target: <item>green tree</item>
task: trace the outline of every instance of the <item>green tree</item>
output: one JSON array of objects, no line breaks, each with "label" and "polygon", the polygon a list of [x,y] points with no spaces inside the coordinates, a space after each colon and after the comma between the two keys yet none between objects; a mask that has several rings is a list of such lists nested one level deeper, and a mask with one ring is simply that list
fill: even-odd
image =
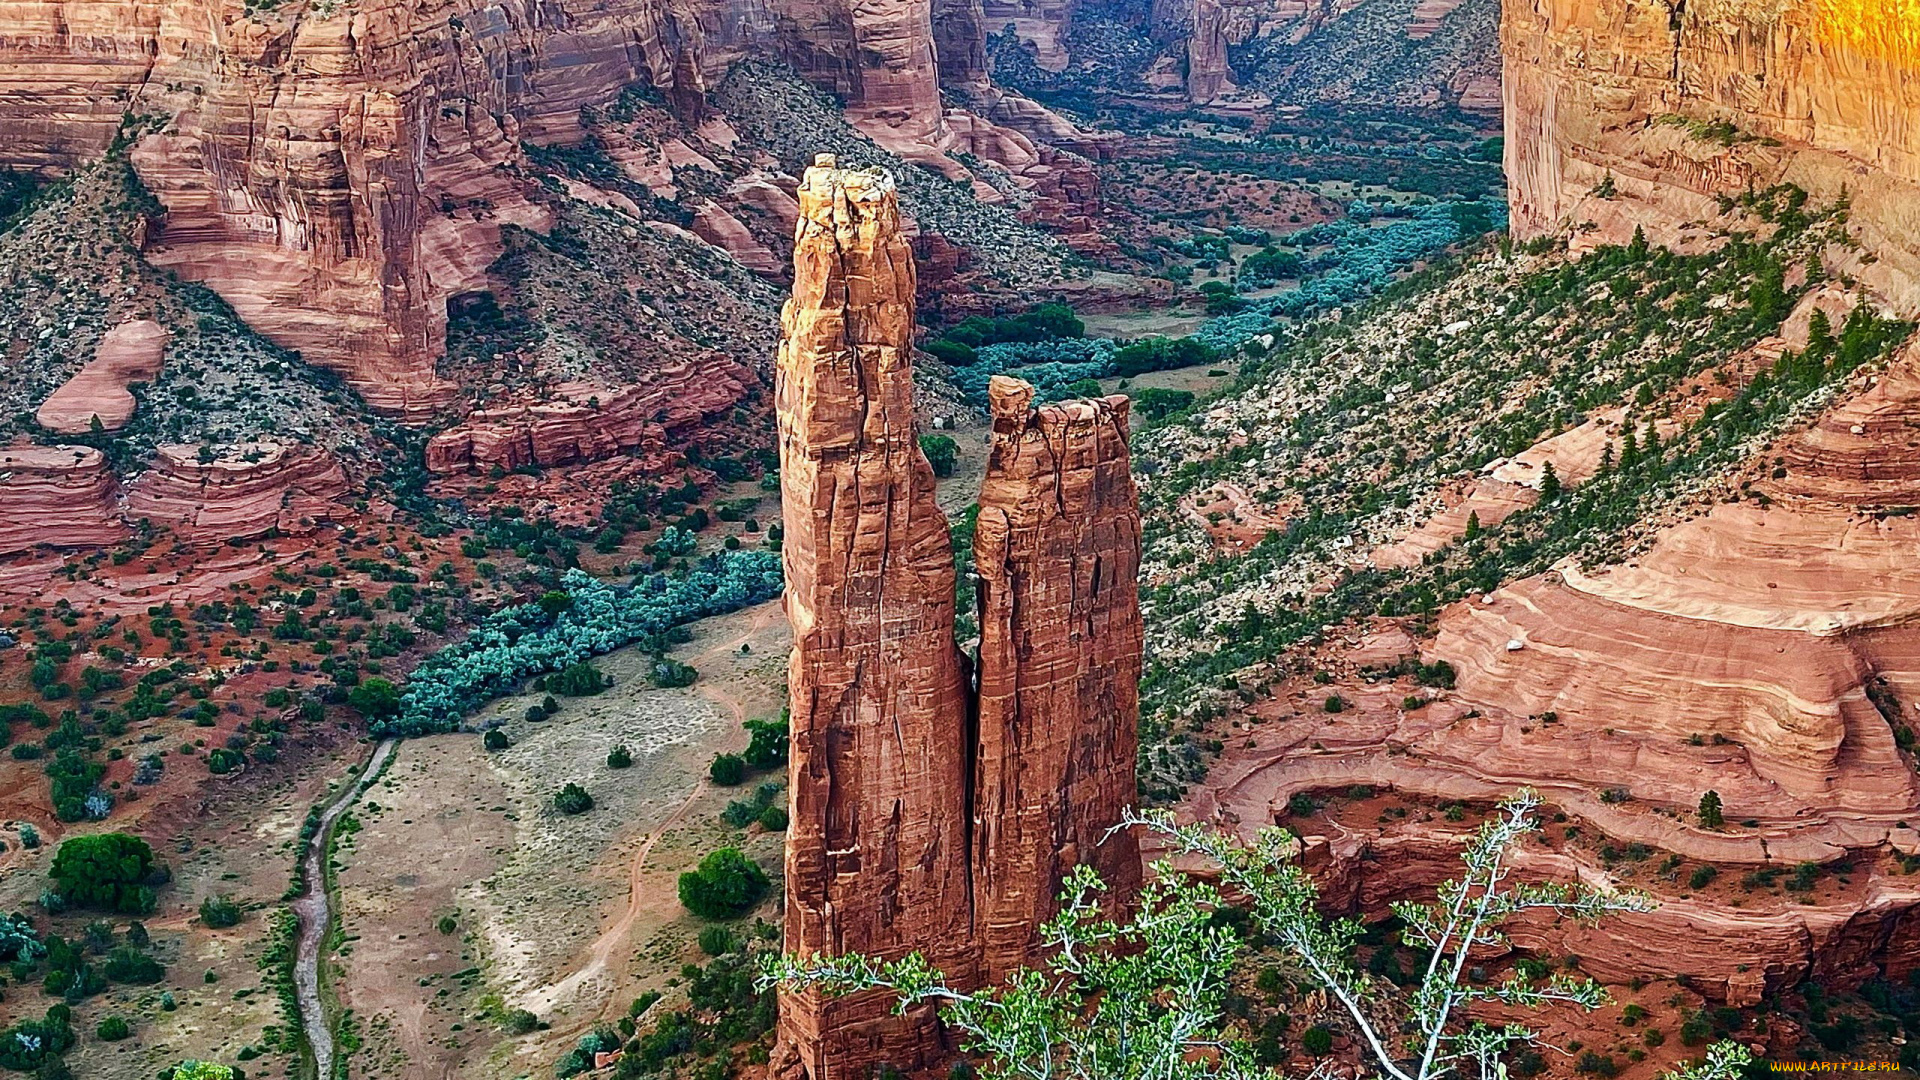
[{"label": "green tree", "polygon": [[233,1069],[224,1065],[195,1060],[187,1060],[174,1067],[169,1080],[234,1080],[235,1074]]},{"label": "green tree", "polygon": [[511,745],[506,733],[497,728],[487,730],[483,737],[483,748],[488,751],[495,751],[507,749]]},{"label": "green tree", "polygon": [[931,434],[919,436],[919,445],[937,477],[945,478],[952,476],[957,463],[958,446],[955,440],[945,435]]},{"label": "green tree", "polygon": [[1548,461],[1544,464],[1539,489],[1541,502],[1551,502],[1557,500],[1562,492],[1562,485],[1552,462]]},{"label": "green tree", "polygon": [[578,784],[569,782],[554,796],[553,803],[556,809],[569,816],[585,813],[593,808],[594,802],[589,793]]},{"label": "green tree", "polygon": [[401,694],[397,686],[389,680],[376,676],[366,679],[348,692],[348,703],[365,717],[371,720],[392,717],[399,713],[401,706]]},{"label": "green tree", "polygon": [[224,928],[234,926],[241,920],[243,913],[241,907],[226,896],[210,896],[203,900],[199,907],[199,915],[204,925],[211,928]]},{"label": "green tree", "polygon": [[1719,829],[1724,823],[1722,800],[1717,791],[1709,790],[1701,796],[1698,809],[1698,818],[1702,828]]},{"label": "green tree", "polygon": [[[1099,878],[1082,865],[1068,879],[1060,913],[1043,929],[1047,970],[1019,971],[1002,986],[973,993],[955,991],[917,954],[887,964],[864,956],[768,958],[762,980],[841,993],[883,989],[899,995],[899,1011],[934,1001],[970,1051],[988,1059],[992,1075],[1026,1080],[1272,1078],[1225,1015],[1231,973],[1245,946],[1222,918],[1221,889],[1232,891],[1260,934],[1276,944],[1347,1014],[1375,1068],[1391,1080],[1425,1080],[1474,1073],[1484,1080],[1506,1075],[1504,1057],[1531,1051],[1534,1034],[1514,1022],[1498,1028],[1457,1020],[1464,1006],[1480,1001],[1512,1009],[1560,1002],[1593,1009],[1607,1000],[1599,985],[1561,973],[1539,982],[1518,974],[1498,984],[1465,979],[1470,952],[1505,942],[1499,928],[1509,917],[1533,910],[1585,923],[1614,911],[1648,911],[1653,902],[1635,893],[1602,894],[1566,884],[1510,884],[1506,855],[1521,838],[1536,830],[1537,794],[1524,790],[1504,803],[1465,846],[1462,877],[1441,886],[1434,904],[1394,903],[1407,942],[1427,949],[1428,960],[1402,1014],[1377,999],[1374,982],[1354,965],[1352,952],[1364,929],[1350,918],[1330,922],[1320,914],[1318,888],[1296,861],[1299,843],[1286,831],[1267,828],[1251,846],[1201,826],[1175,826],[1170,815],[1127,815],[1126,822],[1155,831],[1171,858],[1201,858],[1217,865],[1219,887],[1160,862],[1131,920],[1117,923],[1101,909]],[[1681,1080],[1732,1080],[1752,1058],[1738,1043],[1722,1042],[1677,1076]]]},{"label": "green tree", "polygon": [[729,847],[716,850],[705,857],[695,870],[683,873],[678,880],[678,894],[683,905],[696,915],[710,919],[732,919],[744,914],[760,901],[770,884],[765,872],[738,849]]},{"label": "green tree", "polygon": [[131,1033],[130,1024],[122,1017],[110,1014],[102,1019],[96,1027],[96,1037],[104,1041],[117,1041],[127,1038]]},{"label": "green tree", "polygon": [[75,837],[61,843],[49,872],[62,898],[70,905],[127,914],[143,915],[153,911],[155,902],[154,889],[147,883],[156,869],[152,851],[146,841],[124,833],[112,832]]},{"label": "green tree", "polygon": [[745,779],[746,767],[744,759],[739,755],[724,753],[716,756],[711,763],[709,772],[712,782],[724,786],[732,786],[740,784]]}]

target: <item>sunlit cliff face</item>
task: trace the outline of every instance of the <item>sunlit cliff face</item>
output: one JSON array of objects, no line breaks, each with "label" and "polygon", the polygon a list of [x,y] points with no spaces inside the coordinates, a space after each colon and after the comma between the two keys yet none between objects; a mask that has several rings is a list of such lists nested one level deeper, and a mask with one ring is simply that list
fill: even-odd
[{"label": "sunlit cliff face", "polygon": [[1920,68],[1920,0],[1819,0],[1819,31],[1824,41],[1876,58],[1891,60],[1905,67]]}]

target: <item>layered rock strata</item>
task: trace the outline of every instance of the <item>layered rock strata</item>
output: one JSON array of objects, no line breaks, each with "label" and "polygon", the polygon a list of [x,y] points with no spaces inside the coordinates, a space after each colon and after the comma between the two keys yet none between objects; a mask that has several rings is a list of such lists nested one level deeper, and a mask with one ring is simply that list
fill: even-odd
[{"label": "layered rock strata", "polygon": [[[848,119],[885,146],[919,148],[940,161],[953,139],[945,124],[930,0],[853,4],[844,0],[535,2],[294,0],[275,6],[227,0],[101,4],[89,0],[29,0],[0,13],[0,165],[62,169],[112,147],[126,117],[163,117],[129,151],[140,178],[162,209],[148,240],[151,260],[216,289],[254,328],[315,363],[340,371],[377,409],[427,420],[455,402],[457,387],[434,369],[444,346],[447,298],[485,285],[485,269],[500,254],[503,225],[546,229],[550,217],[524,166],[520,145],[578,141],[582,106],[603,105],[637,82],[659,89],[691,123],[702,117],[705,90],[749,54],[779,58],[845,102]],[[954,43],[955,84],[974,84],[984,76],[983,54],[967,58],[962,42],[982,40],[977,6],[941,4],[940,36]],[[740,231],[709,213],[708,232],[741,247]]]},{"label": "layered rock strata", "polygon": [[1513,230],[1523,238],[1590,223],[1593,242],[1624,240],[1639,226],[1656,242],[1677,243],[1689,222],[1713,219],[1720,211],[1718,195],[1794,183],[1822,202],[1850,198],[1852,226],[1871,258],[1837,248],[1828,256],[1908,312],[1920,310],[1920,112],[1894,103],[1920,101],[1920,41],[1909,7],[1861,0],[1705,0],[1680,6],[1627,0],[1507,0],[1503,16],[1507,172],[1512,189]]},{"label": "layered rock strata", "polygon": [[341,512],[337,501],[349,491],[346,475],[333,455],[314,446],[250,443],[221,448],[210,454],[193,445],[159,446],[150,468],[129,483],[126,511],[129,518],[167,527],[182,539],[219,541],[260,537],[275,529],[294,533]]},{"label": "layered rock strata", "polygon": [[[1033,959],[1035,926],[1053,913],[1054,891],[1074,863],[1092,861],[1124,897],[1140,878],[1138,852],[1124,841],[1100,843],[1132,795],[1141,628],[1137,603],[1138,513],[1128,467],[1123,399],[1030,409],[1032,389],[1014,380],[997,381],[995,450],[982,497],[982,639],[978,701],[953,632],[955,577],[948,530],[912,420],[913,263],[890,177],[877,170],[842,170],[826,154],[801,182],[793,299],[785,306],[777,372],[785,530],[786,604],[796,640],[789,671],[792,731],[786,947],[801,954],[925,955],[957,986],[970,986]],[[943,1038],[929,1010],[895,1018],[884,994],[834,998],[808,992],[782,994],[774,1074],[823,1080],[865,1077],[878,1065],[913,1070],[938,1064]]]},{"label": "layered rock strata", "polygon": [[37,546],[70,547],[111,544],[125,538],[127,531],[118,513],[119,484],[104,454],[95,448],[79,446],[14,446],[0,448],[0,556],[29,550]]},{"label": "layered rock strata", "polygon": [[709,418],[729,412],[758,380],[742,365],[720,358],[708,363],[683,363],[657,373],[639,384],[616,388],[584,383],[562,384],[546,402],[475,411],[461,424],[428,440],[425,466],[437,475],[499,468],[508,471],[528,466],[553,467],[596,461],[634,450],[663,447],[674,432],[683,432]]}]

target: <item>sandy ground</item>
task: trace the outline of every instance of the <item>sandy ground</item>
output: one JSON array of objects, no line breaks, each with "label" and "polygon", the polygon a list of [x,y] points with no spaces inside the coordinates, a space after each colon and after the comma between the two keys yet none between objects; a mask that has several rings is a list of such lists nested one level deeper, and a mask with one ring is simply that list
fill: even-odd
[{"label": "sandy ground", "polygon": [[[349,764],[365,755],[366,746],[343,737],[299,752],[305,759],[286,773],[211,780],[205,809],[177,829],[154,836],[155,854],[172,869],[172,884],[161,891],[159,911],[144,920],[154,942],[150,952],[166,966],[165,980],[154,986],[115,986],[75,1007],[73,1025],[80,1038],[66,1058],[75,1075],[90,1080],[151,1080],[161,1069],[191,1056],[234,1063],[244,1047],[261,1045],[265,1029],[283,1023],[276,996],[258,962],[270,944],[270,916],[288,885],[299,827],[309,806],[345,777]],[[45,887],[54,845],[49,843],[0,874],[0,908],[36,912],[33,901]],[[230,896],[247,910],[242,922],[230,929],[210,930],[196,920],[200,900],[218,893]],[[34,988],[8,988],[3,1008],[7,1020],[40,1015],[59,999]],[[127,1040],[106,1043],[93,1037],[94,1027],[109,1013],[128,1019],[134,1033]],[[287,1076],[291,1059],[271,1054],[245,1062],[251,1077]],[[82,912],[53,918],[47,928],[73,940],[99,915]],[[170,993],[178,1006],[170,1012],[162,1007],[162,994]],[[127,919],[111,919],[118,933],[125,934]]]},{"label": "sandy ground", "polygon": [[[698,925],[677,903],[677,875],[709,851],[744,838],[718,821],[717,812],[766,776],[734,789],[715,789],[703,779],[713,753],[745,746],[742,718],[776,716],[783,697],[788,628],[775,602],[694,624],[695,640],[675,652],[702,672],[700,681],[685,690],[652,690],[642,676],[650,657],[627,649],[596,662],[617,684],[597,698],[569,699],[550,720],[529,724],[522,714],[541,694],[500,700],[480,716],[504,716],[512,748],[488,755],[472,733],[410,740],[356,815],[362,826],[338,857],[345,934],[341,995],[366,1043],[353,1060],[356,1077],[508,1077],[542,1068],[597,1019],[617,1017],[642,990],[661,987],[691,956]],[[552,1029],[518,1039],[505,1036],[487,1015],[498,1008],[530,1008]],[[593,811],[570,818],[551,808],[551,795],[565,782],[580,782],[596,799]],[[747,849],[777,880],[781,837],[747,837]],[[634,754],[631,768],[611,771],[604,758],[617,742]],[[445,914],[456,919],[454,933],[442,936],[435,924]]]}]

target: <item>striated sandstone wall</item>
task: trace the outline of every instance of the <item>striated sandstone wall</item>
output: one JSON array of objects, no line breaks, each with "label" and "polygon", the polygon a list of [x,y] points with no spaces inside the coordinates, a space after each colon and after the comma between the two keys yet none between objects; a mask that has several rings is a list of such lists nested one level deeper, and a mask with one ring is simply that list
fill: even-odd
[{"label": "striated sandstone wall", "polygon": [[[1599,242],[1626,238],[1640,225],[1657,241],[1675,241],[1687,222],[1716,217],[1715,195],[1783,183],[1796,183],[1822,202],[1849,195],[1853,225],[1875,263],[1835,250],[1828,256],[1910,313],[1920,309],[1920,147],[1920,37],[1909,8],[1866,0],[1700,0],[1677,8],[1644,0],[1506,0],[1501,34],[1505,59],[1506,147],[1515,234],[1523,238],[1593,222]],[[1689,124],[1730,122],[1734,133],[1696,135]],[[1601,197],[1610,176],[1615,195]]]},{"label": "striated sandstone wall", "polygon": [[[975,915],[987,979],[999,982],[1032,959],[1039,927],[1055,913],[1063,877],[1075,864],[1090,864],[1119,896],[1130,896],[1141,882],[1141,856],[1132,833],[1104,836],[1113,821],[1135,801],[1138,698],[1143,633],[1137,587],[1140,519],[1127,448],[1128,399],[1119,397],[1032,407],[1033,387],[998,375],[989,388],[993,418],[991,451],[975,533],[980,629],[977,758],[974,772],[975,830],[973,841]],[[1034,768],[1036,762],[1064,764],[1064,768]]]},{"label": "striated sandstone wall", "polygon": [[62,547],[102,546],[124,539],[128,532],[118,512],[119,484],[103,452],[88,446],[13,446],[0,448],[0,556],[29,550],[39,545]]},{"label": "striated sandstone wall", "polygon": [[[293,0],[270,11],[249,11],[240,0],[26,0],[0,10],[0,165],[64,168],[106,150],[126,113],[167,120],[131,150],[137,171],[167,212],[151,240],[153,260],[216,289],[256,328],[315,362],[341,371],[378,409],[425,420],[453,402],[455,387],[433,371],[444,340],[447,297],[482,285],[503,224],[546,227],[517,167],[518,144],[578,138],[578,111],[640,81],[664,88],[681,108],[697,113],[706,85],[751,51],[780,57],[845,100],[850,120],[888,144],[942,143],[945,135],[930,0],[640,0],[478,3],[474,0]],[[956,43],[951,78],[958,85],[980,80],[985,70],[960,44],[980,35],[973,8],[942,2],[942,35]]]},{"label": "striated sandstone wall", "polygon": [[[842,170],[826,154],[801,182],[793,299],[785,306],[777,375],[785,530],[786,604],[796,640],[789,671],[792,734],[785,944],[799,954],[857,952],[891,958],[918,950],[961,988],[1000,976],[1034,958],[1036,925],[1053,915],[1058,885],[1077,862],[1094,864],[1123,901],[1141,880],[1139,852],[1128,837],[1100,842],[1133,796],[1141,628],[1137,596],[1139,511],[1128,467],[1124,398],[1031,409],[1032,388],[1011,378],[995,380],[995,446],[982,494],[978,546],[982,625],[977,698],[953,633],[955,577],[949,533],[912,420],[913,263],[890,178],[878,170]],[[773,1075],[814,1080],[864,1079],[879,1064],[912,1071],[942,1064],[943,1037],[929,1009],[894,1018],[886,994],[831,999],[816,993],[783,993]]]},{"label": "striated sandstone wall", "polygon": [[474,411],[460,425],[434,436],[427,444],[425,465],[430,472],[444,474],[501,468],[509,471],[530,465],[550,467],[597,461],[631,450],[664,448],[670,434],[686,432],[708,418],[728,413],[756,382],[752,372],[721,357],[713,362],[680,364],[653,374],[642,383],[616,388],[581,383],[560,385],[550,401]]},{"label": "striated sandstone wall", "polygon": [[256,443],[228,446],[203,461],[198,446],[180,445],[158,447],[152,466],[129,484],[126,511],[129,520],[148,520],[188,540],[219,541],[263,536],[273,529],[295,533],[339,511],[338,500],[348,492],[348,481],[339,463],[325,450],[310,446]]}]

